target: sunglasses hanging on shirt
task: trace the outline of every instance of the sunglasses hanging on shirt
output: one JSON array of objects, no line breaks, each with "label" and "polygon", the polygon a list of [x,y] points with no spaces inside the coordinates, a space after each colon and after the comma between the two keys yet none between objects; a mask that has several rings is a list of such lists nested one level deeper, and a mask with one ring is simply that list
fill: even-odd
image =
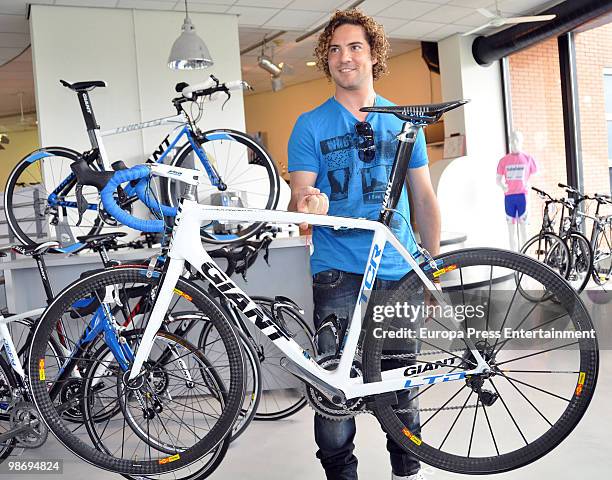
[{"label": "sunglasses hanging on shirt", "polygon": [[375,156],[375,148],[374,135],[372,127],[368,122],[359,122],[355,124],[355,131],[358,137],[358,142],[357,147],[360,160],[367,163],[371,162]]}]

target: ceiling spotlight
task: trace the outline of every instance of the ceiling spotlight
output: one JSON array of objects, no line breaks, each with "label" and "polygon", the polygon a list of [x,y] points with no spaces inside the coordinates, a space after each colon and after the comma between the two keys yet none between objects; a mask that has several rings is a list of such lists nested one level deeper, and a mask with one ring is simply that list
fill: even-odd
[{"label": "ceiling spotlight", "polygon": [[283,63],[277,65],[273,62],[271,58],[265,55],[258,56],[258,66],[260,67],[272,75],[272,76],[277,77],[282,73]]},{"label": "ceiling spotlight", "polygon": [[314,61],[307,61],[305,66],[312,67],[316,66],[316,62]]},{"label": "ceiling spotlight", "polygon": [[213,61],[209,51],[203,40],[196,34],[194,25],[188,15],[187,4],[187,0],[185,0],[185,12],[186,16],[182,28],[182,32],[173,45],[168,60],[168,64],[169,68],[177,70],[184,70],[201,69],[209,67],[213,65]]}]

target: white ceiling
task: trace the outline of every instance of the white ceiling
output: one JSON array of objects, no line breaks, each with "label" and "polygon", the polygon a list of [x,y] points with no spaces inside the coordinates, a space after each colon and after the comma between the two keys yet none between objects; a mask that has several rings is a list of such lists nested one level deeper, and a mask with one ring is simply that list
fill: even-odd
[{"label": "white ceiling", "polygon": [[[265,34],[271,35],[280,30],[288,31],[274,43],[274,58],[276,62],[285,61],[293,66],[295,73],[283,77],[286,85],[322,77],[316,68],[306,66],[305,62],[311,59],[315,36],[296,44],[293,40],[303,33],[323,23],[334,9],[347,7],[353,0],[188,0],[189,11],[236,14],[238,18],[241,49],[262,40]],[[31,54],[26,49],[29,44],[29,27],[26,17],[28,4],[35,4],[177,11],[184,10],[184,0],[0,0],[0,117],[19,112],[17,92],[23,91],[26,110],[34,110]],[[493,11],[495,7],[495,0],[366,0],[359,7],[383,24],[391,40],[392,56],[418,48],[418,40],[437,41],[486,23],[486,19],[474,9],[483,7]],[[269,75],[255,65],[260,48],[242,56],[243,78],[255,86],[257,92],[270,90]],[[500,11],[505,15],[530,14],[542,11],[561,0],[499,0]],[[496,29],[488,29],[480,33],[487,35]]]}]

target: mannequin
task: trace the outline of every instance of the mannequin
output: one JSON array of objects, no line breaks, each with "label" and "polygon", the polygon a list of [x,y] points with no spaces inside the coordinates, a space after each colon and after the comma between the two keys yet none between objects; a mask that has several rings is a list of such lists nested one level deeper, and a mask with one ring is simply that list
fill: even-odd
[{"label": "mannequin", "polygon": [[511,250],[519,251],[526,239],[528,179],[539,170],[534,158],[522,151],[523,135],[518,131],[513,131],[510,140],[510,153],[506,155],[499,161],[497,169],[497,184],[505,193],[505,208],[508,231],[508,236]]}]

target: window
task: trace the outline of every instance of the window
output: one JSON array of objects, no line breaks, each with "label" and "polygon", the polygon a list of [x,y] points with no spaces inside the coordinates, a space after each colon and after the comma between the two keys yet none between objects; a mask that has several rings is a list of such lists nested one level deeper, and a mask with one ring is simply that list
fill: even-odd
[{"label": "window", "polygon": [[612,167],[612,68],[604,68],[604,85],[605,107],[605,111],[607,127],[608,153],[608,157],[610,166]]}]

